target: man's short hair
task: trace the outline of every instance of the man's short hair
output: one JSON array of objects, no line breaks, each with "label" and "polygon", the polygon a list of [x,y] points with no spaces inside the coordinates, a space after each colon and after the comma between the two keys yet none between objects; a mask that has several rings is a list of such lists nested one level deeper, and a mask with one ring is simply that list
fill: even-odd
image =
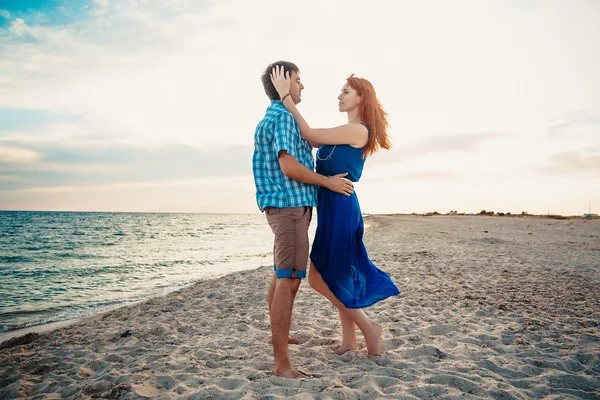
[{"label": "man's short hair", "polygon": [[299,73],[299,68],[293,63],[285,61],[276,61],[278,62],[271,63],[265,70],[261,77],[261,78],[265,92],[270,100],[280,100],[280,96],[272,83],[270,75],[273,69],[278,66],[283,66],[284,70],[284,74],[289,71],[291,76],[292,72]]}]

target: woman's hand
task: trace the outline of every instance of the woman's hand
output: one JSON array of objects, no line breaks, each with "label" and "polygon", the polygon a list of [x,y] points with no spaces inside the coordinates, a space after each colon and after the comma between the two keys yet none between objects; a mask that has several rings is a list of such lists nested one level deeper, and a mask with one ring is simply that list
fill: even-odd
[{"label": "woman's hand", "polygon": [[277,66],[272,69],[270,76],[272,82],[281,99],[290,92],[291,81],[290,78],[290,72],[288,71],[284,73],[284,66]]}]

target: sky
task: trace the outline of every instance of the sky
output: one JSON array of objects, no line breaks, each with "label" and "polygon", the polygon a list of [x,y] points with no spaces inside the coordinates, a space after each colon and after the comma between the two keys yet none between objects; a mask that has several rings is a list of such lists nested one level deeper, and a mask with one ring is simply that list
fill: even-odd
[{"label": "sky", "polygon": [[313,0],[299,1],[195,0],[0,0],[0,210],[19,210],[258,213],[251,167],[254,130],[269,104],[259,79],[264,68],[275,60],[290,60],[299,66],[304,89],[299,108],[311,126],[321,129],[346,123],[346,114],[339,113],[337,96],[350,73],[371,80],[389,117],[392,150],[379,152],[367,160],[363,177],[355,186],[364,213],[495,212],[577,215],[600,209],[600,0],[451,0],[399,1]]}]

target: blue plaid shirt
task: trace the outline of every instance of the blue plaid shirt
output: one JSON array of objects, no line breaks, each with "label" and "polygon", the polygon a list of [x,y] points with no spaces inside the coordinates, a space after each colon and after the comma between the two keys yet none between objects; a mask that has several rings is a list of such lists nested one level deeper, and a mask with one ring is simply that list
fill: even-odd
[{"label": "blue plaid shirt", "polygon": [[262,212],[266,206],[281,208],[307,206],[317,207],[317,186],[302,183],[286,177],[281,170],[278,159],[278,151],[285,150],[300,163],[313,171],[314,165],[311,145],[302,139],[296,122],[292,115],[286,109],[281,101],[272,100],[263,119],[257,126],[254,137],[253,172],[256,189],[256,196],[258,207]]}]

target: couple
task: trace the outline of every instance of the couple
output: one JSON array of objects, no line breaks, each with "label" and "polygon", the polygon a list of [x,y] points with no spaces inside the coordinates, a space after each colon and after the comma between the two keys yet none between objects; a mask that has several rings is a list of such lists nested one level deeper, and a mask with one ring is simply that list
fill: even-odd
[{"label": "couple", "polygon": [[[363,241],[364,226],[361,211],[352,183],[360,179],[366,157],[381,148],[391,148],[387,135],[386,114],[377,98],[370,81],[352,76],[348,78],[339,97],[339,111],[348,113],[348,124],[328,129],[314,129],[309,126],[295,106],[301,101],[302,84],[298,67],[291,62],[279,61],[268,66],[262,76],[264,89],[271,102],[262,121],[257,126],[254,138],[253,170],[258,207],[263,211],[274,234],[274,271],[268,292],[268,299],[276,375],[289,378],[306,378],[305,374],[293,368],[288,355],[288,343],[298,343],[289,334],[294,300],[302,278],[306,278],[306,270],[309,253],[308,230],[312,215],[312,207],[317,206],[318,224],[310,256],[311,261],[308,282],[310,286],[325,297],[338,309],[342,328],[342,340],[336,354],[358,349],[356,327],[363,333],[369,355],[382,355],[382,326],[369,318],[361,309],[400,292],[387,274],[376,268],[368,257]],[[313,171],[312,147],[318,147],[316,172]]]}]

